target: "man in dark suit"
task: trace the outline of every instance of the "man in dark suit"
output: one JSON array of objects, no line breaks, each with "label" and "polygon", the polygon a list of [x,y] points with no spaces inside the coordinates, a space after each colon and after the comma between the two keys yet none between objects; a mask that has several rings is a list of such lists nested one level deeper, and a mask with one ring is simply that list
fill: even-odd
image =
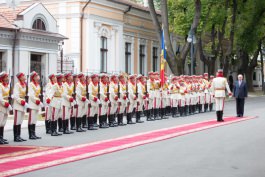
[{"label": "man in dark suit", "polygon": [[236,103],[237,117],[243,117],[244,113],[244,107],[245,99],[248,95],[247,86],[246,82],[243,79],[243,75],[239,74],[238,76],[238,80],[236,81],[234,85],[233,94],[236,99]]}]

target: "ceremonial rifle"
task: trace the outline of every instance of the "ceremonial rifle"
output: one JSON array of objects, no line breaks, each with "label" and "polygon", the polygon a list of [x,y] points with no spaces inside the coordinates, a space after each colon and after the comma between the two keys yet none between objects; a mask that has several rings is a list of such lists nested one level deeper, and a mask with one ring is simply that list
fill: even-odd
[{"label": "ceremonial rifle", "polygon": [[[29,99],[28,92],[28,85],[29,79],[29,75],[27,75],[26,88],[25,102],[28,103]],[[27,112],[29,112],[29,110],[27,107]]]},{"label": "ceremonial rifle", "polygon": [[[127,77],[126,84],[126,96],[129,100],[128,86],[128,79]],[[130,104],[130,102],[128,102],[128,107]]]},{"label": "ceremonial rifle", "polygon": [[[100,81],[98,81],[98,98],[100,101]],[[99,107],[102,107],[102,104],[100,102]]]},{"label": "ceremonial rifle", "polygon": [[[74,76],[73,78],[73,82],[74,86],[72,96],[75,101],[76,99],[76,80],[77,76]],[[79,106],[76,104],[75,103],[74,108],[77,108]]]},{"label": "ceremonial rifle", "polygon": [[29,79],[29,75],[27,75],[26,86],[26,91],[25,100],[27,104],[29,100],[28,91],[28,87]]},{"label": "ceremonial rifle", "polygon": [[[110,99],[110,95],[109,88],[110,82],[108,80],[107,85],[107,95],[108,101]],[[109,102],[108,106],[111,107],[111,102]]]},{"label": "ceremonial rifle", "polygon": [[[89,101],[89,97],[88,86],[88,74],[86,77],[86,97]],[[91,104],[87,105],[90,107],[91,107]]]},{"label": "ceremonial rifle", "polygon": [[[11,76],[10,79],[9,92],[8,101],[10,106],[11,104],[12,106],[12,97],[13,89],[12,91],[13,85],[13,80],[14,76]],[[10,115],[13,115],[13,110],[10,110]]]},{"label": "ceremonial rifle", "polygon": [[[41,76],[40,83],[40,90],[41,88],[39,98],[42,103],[43,103],[43,96],[44,98],[43,93],[43,76]],[[42,111],[45,111],[45,109],[46,108],[42,107]]]},{"label": "ceremonial rifle", "polygon": [[[145,92],[146,98],[148,94],[147,85],[147,80],[146,78],[145,85]],[[147,100],[147,104],[149,104],[149,100]]]}]

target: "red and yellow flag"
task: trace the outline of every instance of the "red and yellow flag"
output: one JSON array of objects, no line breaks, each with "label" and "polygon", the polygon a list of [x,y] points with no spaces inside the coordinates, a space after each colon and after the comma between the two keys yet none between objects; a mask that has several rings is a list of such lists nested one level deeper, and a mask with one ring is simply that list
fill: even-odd
[{"label": "red and yellow flag", "polygon": [[166,51],[164,37],[164,31],[162,28],[161,44],[161,50],[160,65],[160,75],[161,83],[161,87],[163,87],[165,83],[165,73],[166,57]]}]

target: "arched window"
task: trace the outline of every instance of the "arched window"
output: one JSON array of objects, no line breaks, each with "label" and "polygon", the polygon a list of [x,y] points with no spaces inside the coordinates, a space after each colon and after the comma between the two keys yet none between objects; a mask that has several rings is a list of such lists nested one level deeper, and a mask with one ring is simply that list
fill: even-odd
[{"label": "arched window", "polygon": [[102,36],[101,39],[101,46],[100,50],[101,54],[100,71],[103,72],[107,72],[107,55],[108,51],[107,44],[107,38]]},{"label": "arched window", "polygon": [[35,20],[32,27],[34,29],[46,31],[46,27],[44,21],[41,19],[39,18]]}]

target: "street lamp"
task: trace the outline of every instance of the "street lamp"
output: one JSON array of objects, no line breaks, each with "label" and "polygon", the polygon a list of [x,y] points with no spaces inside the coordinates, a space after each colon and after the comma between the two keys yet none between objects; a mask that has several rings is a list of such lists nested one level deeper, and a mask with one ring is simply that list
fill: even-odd
[{"label": "street lamp", "polygon": [[196,44],[196,37],[194,33],[194,30],[191,29],[189,32],[187,40],[188,43],[191,43],[191,51],[190,49],[191,53],[190,51],[191,55],[191,75],[193,75],[194,61],[194,44]]},{"label": "street lamp", "polygon": [[63,47],[64,43],[62,40],[59,44],[59,48],[61,63],[61,73],[63,73]]}]

